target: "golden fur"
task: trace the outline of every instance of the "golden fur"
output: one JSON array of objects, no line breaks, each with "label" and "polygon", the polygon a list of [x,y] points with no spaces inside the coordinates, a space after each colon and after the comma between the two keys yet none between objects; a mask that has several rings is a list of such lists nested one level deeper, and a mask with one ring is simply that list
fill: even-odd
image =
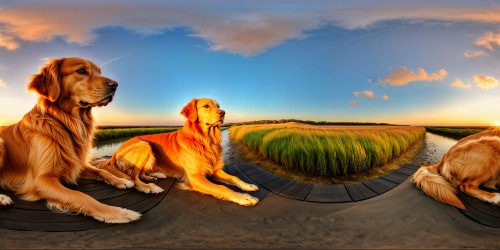
[{"label": "golden fur", "polygon": [[440,163],[432,166],[421,167],[412,177],[412,181],[428,195],[444,203],[457,207],[461,209],[465,209],[464,204],[460,201],[456,195],[456,188],[459,187],[461,191],[483,201],[491,203],[500,207],[500,194],[489,192],[479,189],[479,185],[487,188],[496,190],[500,183],[500,135],[498,129],[493,129],[467,137],[461,140],[446,153]]},{"label": "golden fur", "polygon": [[[83,193],[69,189],[62,184],[75,184],[80,177],[98,179],[102,180],[119,188],[126,188],[134,185],[130,181],[120,178],[88,164],[94,129],[94,124],[91,112],[92,107],[107,105],[112,99],[118,84],[110,79],[102,76],[99,67],[90,61],[79,58],[63,58],[50,60],[41,70],[39,74],[34,75],[28,85],[28,89],[37,92],[40,96],[38,102],[32,110],[24,116],[20,122],[12,125],[0,128],[0,184],[2,188],[12,190],[27,200],[46,200],[48,207],[56,210],[81,213],[108,223],[125,223],[138,219],[140,214],[126,209],[105,205]],[[11,199],[4,195],[0,195],[0,205],[8,205],[12,203]]]},{"label": "golden fur", "polygon": [[178,187],[184,189],[196,191],[214,196],[220,199],[232,201],[241,205],[250,206],[257,204],[258,199],[249,195],[233,191],[227,187],[210,182],[206,177],[210,176],[217,181],[236,186],[245,191],[254,191],[259,190],[257,186],[243,182],[238,178],[223,172],[223,159],[221,141],[220,126],[223,122],[225,112],[220,109],[219,105],[215,100],[204,98],[202,99],[194,99],[183,108],[181,112],[187,119],[185,125],[178,131],[167,133],[141,136],[135,137],[125,142],[108,161],[95,162],[102,168],[118,176],[131,179],[134,183],[137,190],[147,193],[158,193],[164,191],[153,183],[146,184],[140,179],[151,180],[157,178],[174,177],[180,180]]}]

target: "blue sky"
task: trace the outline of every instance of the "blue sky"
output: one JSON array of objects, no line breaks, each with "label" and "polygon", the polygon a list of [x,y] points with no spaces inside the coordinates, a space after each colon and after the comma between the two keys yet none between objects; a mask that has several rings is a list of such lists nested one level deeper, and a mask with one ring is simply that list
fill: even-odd
[{"label": "blue sky", "polygon": [[141,1],[116,1],[0,1],[0,121],[0,125],[15,122],[35,104],[36,96],[25,91],[28,80],[45,62],[40,59],[76,56],[87,58],[101,65],[103,74],[114,78],[120,84],[114,101],[106,107],[94,110],[98,124],[180,124],[183,120],[179,110],[193,97],[210,97],[216,99],[227,112],[226,122],[290,118],[313,120],[371,122],[426,125],[492,125],[500,119],[500,3],[491,1],[377,1],[376,5],[370,1]]}]

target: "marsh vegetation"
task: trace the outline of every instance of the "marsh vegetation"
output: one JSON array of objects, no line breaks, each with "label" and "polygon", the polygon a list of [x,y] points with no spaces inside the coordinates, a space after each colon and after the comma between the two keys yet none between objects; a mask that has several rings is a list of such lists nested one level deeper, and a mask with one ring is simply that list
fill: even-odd
[{"label": "marsh vegetation", "polygon": [[230,138],[262,157],[282,166],[283,168],[304,173],[310,175],[330,177],[351,175],[362,171],[366,171],[386,164],[401,155],[417,142],[421,142],[425,135],[425,128],[409,126],[319,126],[297,123],[288,123],[284,124],[248,125],[230,127]]}]

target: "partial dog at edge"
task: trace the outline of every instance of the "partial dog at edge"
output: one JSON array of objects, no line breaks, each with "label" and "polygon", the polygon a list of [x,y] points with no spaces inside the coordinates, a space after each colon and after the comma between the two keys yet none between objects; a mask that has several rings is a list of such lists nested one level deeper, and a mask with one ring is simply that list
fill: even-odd
[{"label": "partial dog at edge", "polygon": [[[47,201],[47,207],[60,211],[81,213],[107,223],[125,223],[139,219],[141,214],[127,209],[106,205],[83,193],[64,187],[62,183],[75,184],[79,178],[98,179],[119,188],[126,188],[134,185],[129,180],[118,178],[110,173],[89,165],[90,156],[94,127],[94,123],[91,108],[99,106],[104,106],[111,102],[118,84],[110,78],[101,76],[101,72],[98,66],[87,60],[79,58],[51,59],[48,64],[44,66],[39,74],[34,75],[28,85],[28,89],[37,92],[40,96],[38,102],[32,110],[24,116],[20,122],[6,127],[0,127],[0,186],[21,195],[23,199],[34,201],[43,199]],[[8,196],[0,194],[0,206],[10,205],[12,201]]]},{"label": "partial dog at edge", "polygon": [[159,193],[164,191],[153,183],[144,183],[141,178],[149,181],[158,178],[174,177],[180,180],[178,187],[182,189],[192,190],[211,195],[219,199],[231,201],[244,206],[252,206],[258,203],[258,199],[250,195],[233,191],[225,186],[214,184],[207,179],[208,175],[218,182],[236,186],[245,191],[258,191],[258,186],[246,183],[234,176],[228,174],[223,171],[223,160],[220,127],[224,119],[225,111],[221,110],[218,103],[214,100],[206,98],[192,100],[182,109],[181,114],[188,119],[182,128],[174,132],[134,137],[123,144],[109,160],[97,160],[92,163],[120,177],[131,179],[134,183],[137,190],[146,193]]},{"label": "partial dog at edge", "polygon": [[422,167],[413,175],[412,180],[423,192],[437,200],[464,210],[466,209],[464,205],[456,195],[457,186],[463,192],[478,199],[500,207],[500,193],[493,193],[479,189],[479,185],[496,191],[500,184],[500,130],[497,128],[463,138],[446,153],[440,163],[435,165]]}]

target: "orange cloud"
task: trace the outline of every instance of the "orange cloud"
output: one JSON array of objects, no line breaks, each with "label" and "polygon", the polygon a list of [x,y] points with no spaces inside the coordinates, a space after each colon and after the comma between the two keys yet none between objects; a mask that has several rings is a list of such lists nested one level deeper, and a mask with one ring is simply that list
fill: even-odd
[{"label": "orange cloud", "polygon": [[442,81],[448,74],[447,70],[442,69],[437,72],[432,74],[428,74],[424,69],[418,69],[416,73],[404,67],[400,67],[395,69],[391,69],[388,75],[381,78],[379,81],[382,85],[387,86],[391,85],[394,86],[403,86],[408,84],[412,82],[427,81]]},{"label": "orange cloud", "polygon": [[467,84],[462,81],[462,80],[457,78],[457,79],[450,84],[450,86],[457,88],[462,88],[469,89],[473,86],[471,84]]},{"label": "orange cloud", "polygon": [[475,50],[473,51],[468,51],[464,52],[464,57],[467,58],[473,58],[489,56],[489,54],[483,50]]},{"label": "orange cloud", "polygon": [[360,104],[360,102],[358,101],[349,101],[349,105],[352,106],[359,106]]},{"label": "orange cloud", "polygon": [[258,54],[270,48],[282,44],[285,40],[294,39],[299,39],[305,37],[302,31],[316,26],[317,22],[313,20],[309,20],[297,18],[274,16],[254,16],[249,18],[243,18],[227,21],[218,25],[208,24],[197,24],[196,26],[199,33],[194,36],[203,38],[212,42],[211,49],[215,51],[225,51],[242,54],[246,56],[250,56]]},{"label": "orange cloud", "polygon": [[368,98],[374,101],[376,100],[376,98],[373,92],[371,91],[366,90],[362,92],[361,91],[357,91],[353,92],[356,97],[358,97],[363,96]]},{"label": "orange cloud", "polygon": [[6,83],[0,79],[0,89],[3,88],[7,87],[6,86]]},{"label": "orange cloud", "polygon": [[473,76],[473,80],[479,88],[489,89],[497,87],[499,85],[499,81],[493,77],[489,76],[481,75],[478,74]]},{"label": "orange cloud", "polygon": [[475,45],[486,48],[487,49],[492,51],[496,50],[494,46],[500,46],[500,33],[486,32],[483,36],[479,38],[475,41]]},{"label": "orange cloud", "polygon": [[13,37],[6,35],[2,35],[4,34],[0,33],[0,47],[2,47],[6,49],[8,51],[12,51],[17,49],[18,47],[19,49],[19,44],[17,43]]},{"label": "orange cloud", "polygon": [[388,101],[390,99],[387,95],[383,95],[382,98],[384,101]]},{"label": "orange cloud", "polygon": [[[28,0],[22,2],[8,1],[0,7],[0,47],[11,51],[19,48],[21,41],[39,42],[49,41],[55,37],[61,37],[67,41],[82,44],[91,43],[95,37],[95,30],[106,26],[120,26],[146,35],[162,33],[166,30],[178,27],[184,27],[192,31],[194,36],[206,39],[209,43],[212,50],[236,53],[248,56],[259,54],[290,39],[299,39],[306,36],[305,31],[331,24],[348,29],[364,28],[382,21],[403,19],[410,20],[441,20],[463,22],[500,23],[500,9],[492,8],[491,4],[478,4],[472,5],[405,3],[376,4],[361,6],[354,2],[347,2],[341,7],[335,2],[322,1],[315,4],[309,4],[310,1],[297,1],[297,5],[286,5],[280,1],[270,1],[264,5],[258,3],[234,4],[230,1],[222,1],[219,7],[208,1],[157,1],[153,4],[147,1],[141,2],[131,0],[109,1],[85,1],[76,3],[60,1],[56,3]],[[484,42],[485,46],[491,47],[492,43]],[[300,10],[300,15],[295,14]]]}]

